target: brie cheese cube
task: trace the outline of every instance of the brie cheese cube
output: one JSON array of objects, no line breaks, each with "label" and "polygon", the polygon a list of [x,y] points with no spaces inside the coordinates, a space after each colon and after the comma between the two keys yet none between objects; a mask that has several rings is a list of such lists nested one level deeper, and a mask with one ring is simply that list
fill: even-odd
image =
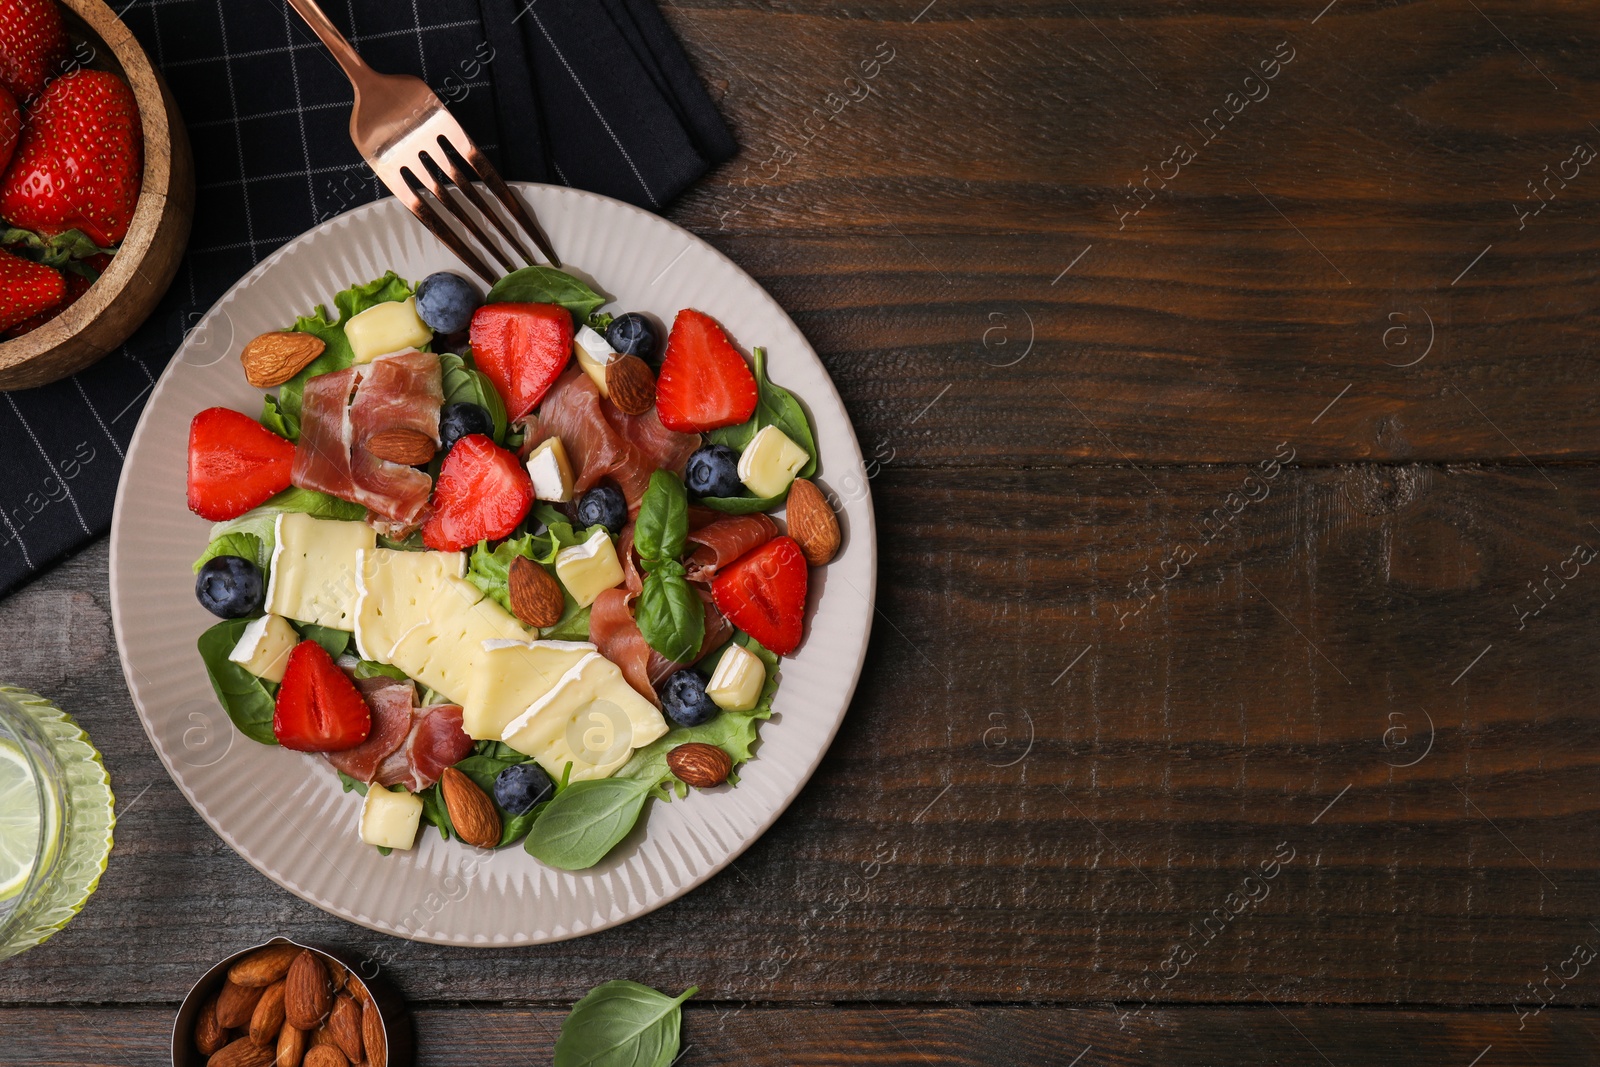
[{"label": "brie cheese cube", "polygon": [[624,579],[624,573],[613,542],[605,529],[598,529],[582,544],[561,550],[556,557],[556,569],[558,578],[579,607],[586,607],[592,604],[599,594],[622,583]]},{"label": "brie cheese cube", "polygon": [[366,844],[393,849],[409,850],[414,846],[424,805],[420,798],[407,792],[392,792],[380,785],[372,784],[368,789],[359,822],[359,835]]},{"label": "brie cheese cube", "polygon": [[466,566],[466,553],[422,552],[372,548],[358,552],[356,604],[353,615],[357,650],[363,658],[387,664],[394,648],[410,629],[426,621],[426,609],[446,580],[463,578]]},{"label": "brie cheese cube", "polygon": [[448,577],[441,581],[432,599],[422,606],[419,620],[400,637],[387,660],[410,677],[445,696],[451,703],[462,704],[468,696],[470,680],[486,653],[484,642],[499,640],[527,642],[530,636],[526,628],[493,600],[486,599],[480,589],[464,579]]},{"label": "brie cheese cube", "polygon": [[289,654],[300,641],[300,636],[285,619],[277,615],[268,614],[252,621],[245,627],[238,642],[228,658],[259,678],[275,683],[282,682]]},{"label": "brie cheese cube", "polygon": [[667,732],[668,727],[659,710],[630,686],[618,666],[597,653],[589,653],[563,675],[556,686],[506,727],[502,739],[513,748],[534,758],[558,782],[571,763],[570,782],[611,776],[626,763],[634,749],[647,745]]},{"label": "brie cheese cube", "polygon": [[572,500],[574,478],[569,458],[560,437],[550,437],[536,447],[527,459],[526,466],[531,480],[535,498],[541,501],[563,503]]},{"label": "brie cheese cube", "polygon": [[487,641],[469,679],[466,698],[463,702],[463,730],[474,740],[500,740],[507,725],[554,688],[566,672],[596,650],[596,646],[586,642],[547,641]]},{"label": "brie cheese cube", "polygon": [[279,513],[275,520],[275,540],[265,605],[269,613],[300,621],[343,630],[353,630],[357,593],[357,553],[375,548],[377,534],[363,522],[318,519],[302,513]]},{"label": "brie cheese cube", "polygon": [[577,330],[574,339],[574,348],[577,362],[595,383],[603,397],[609,397],[609,390],[606,381],[606,368],[617,357],[617,353],[601,334],[586,325]]},{"label": "brie cheese cube", "polygon": [[420,319],[414,297],[403,301],[391,301],[378,304],[351,317],[343,328],[353,351],[355,364],[365,364],[378,356],[426,345],[433,338],[433,331]]},{"label": "brie cheese cube", "polygon": [[775,425],[767,425],[756,434],[742,452],[737,467],[737,473],[743,483],[755,496],[764,498],[777,496],[786,490],[798,472],[811,457]]},{"label": "brie cheese cube", "polygon": [[756,706],[766,679],[766,667],[759,657],[744,647],[735,643],[730,645],[719,661],[706,690],[707,694],[718,707],[728,711],[750,711]]}]

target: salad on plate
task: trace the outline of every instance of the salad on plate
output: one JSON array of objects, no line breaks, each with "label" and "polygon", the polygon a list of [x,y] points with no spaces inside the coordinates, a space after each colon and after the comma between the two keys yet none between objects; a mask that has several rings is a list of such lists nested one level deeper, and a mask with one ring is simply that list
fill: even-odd
[{"label": "salad on plate", "polygon": [[[197,640],[214,691],[237,729],[256,742],[320,756],[347,789],[363,794],[359,836],[382,851],[413,848],[425,823],[473,848],[522,847],[549,866],[576,871],[596,865],[633,829],[649,800],[736,783],[779,688],[780,660],[803,642],[809,569],[826,565],[841,545],[835,511],[816,484],[816,435],[805,407],[769,377],[764,349],[745,357],[714,318],[692,307],[678,311],[667,331],[643,313],[601,313],[605,298],[570,273],[532,266],[505,276],[485,294],[456,273],[435,273],[414,286],[393,273],[346,290],[284,330],[253,339],[240,354],[246,380],[266,392],[259,418],[218,406],[194,415],[188,439],[187,504],[213,527],[195,568],[197,600],[220,620]],[[307,774],[313,764],[284,759],[283,774]]]}]

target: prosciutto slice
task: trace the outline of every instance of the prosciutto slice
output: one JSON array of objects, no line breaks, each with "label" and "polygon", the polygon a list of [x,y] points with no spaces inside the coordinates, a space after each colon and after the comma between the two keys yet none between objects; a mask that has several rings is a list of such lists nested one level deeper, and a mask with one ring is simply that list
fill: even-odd
[{"label": "prosciutto slice", "polygon": [[662,426],[653,409],[641,416],[627,416],[602,399],[593,380],[575,364],[559,378],[540,406],[534,432],[528,436],[528,450],[551,436],[559,436],[576,468],[575,491],[582,494],[607,476],[614,481],[628,502],[630,515],[636,514],[652,472],[661,468],[681,474],[689,457],[700,444],[700,435],[675,433]]},{"label": "prosciutto slice", "polygon": [[[660,708],[656,687],[678,670],[691,666],[693,661],[681,662],[666,659],[648,645],[638,628],[631,609],[631,602],[635,594],[623,586],[602,592],[590,608],[590,638],[601,654],[620,668],[632,688]],[[732,635],[733,627],[712,602],[709,589],[696,584],[695,591],[701,596],[705,612],[705,637],[696,656],[696,661],[723,643]]]},{"label": "prosciutto slice", "polygon": [[445,769],[471,754],[475,742],[464,733],[462,711],[458,705],[444,704],[414,709],[409,733],[402,746],[384,760],[377,770],[376,781],[383,786],[401,784],[414,793],[421,792],[435,783]]},{"label": "prosciutto slice", "polygon": [[292,484],[365,505],[375,528],[392,536],[404,533],[422,521],[433,484],[427,474],[409,466],[378,458],[366,446],[377,433],[399,429],[419,431],[438,444],[438,417],[443,398],[438,355],[409,350],[378,357],[369,363],[314,377],[307,382],[302,396],[301,431],[291,475]]},{"label": "prosciutto slice", "polygon": [[777,523],[764,513],[740,516],[725,516],[689,533],[688,541],[696,545],[686,562],[687,578],[694,582],[709,582],[719,570],[778,535]]},{"label": "prosciutto slice", "polygon": [[380,676],[354,680],[372,712],[372,729],[366,741],[352,749],[325,754],[327,759],[337,770],[361,782],[372,783],[382,761],[403,746],[411,731],[415,691],[412,683]]}]

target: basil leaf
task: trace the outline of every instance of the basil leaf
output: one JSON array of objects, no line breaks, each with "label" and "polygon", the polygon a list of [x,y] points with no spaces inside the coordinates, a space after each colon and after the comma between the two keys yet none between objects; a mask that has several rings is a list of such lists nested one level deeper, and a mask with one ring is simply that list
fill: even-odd
[{"label": "basil leaf", "polygon": [[796,476],[809,478],[817,469],[817,449],[809,417],[796,398],[785,389],[771,382],[767,375],[767,355],[764,347],[753,350],[754,374],[758,387],[758,405],[750,420],[742,425],[711,430],[706,436],[709,443],[720,444],[742,451],[763,427],[775,425],[810,457]]},{"label": "basil leaf", "polygon": [[367,660],[360,660],[355,667],[354,674],[357,679],[364,679],[381,676],[390,678],[400,681],[409,681],[408,677],[400,668]]},{"label": "basil leaf", "polygon": [[683,566],[675,560],[658,561],[645,577],[636,608],[636,623],[648,645],[670,661],[690,661],[697,658],[704,638],[705,610],[703,602],[686,581]]},{"label": "basil leaf", "polygon": [[677,559],[684,552],[688,530],[688,503],[687,492],[681,479],[671,471],[657,470],[652,474],[649,485],[642,498],[634,533],[634,546],[646,564],[659,560]]},{"label": "basil leaf", "polygon": [[569,598],[568,606],[561,619],[555,624],[540,631],[540,639],[553,640],[584,641],[590,640],[590,621],[591,607],[585,606],[580,608]]},{"label": "basil leaf", "polygon": [[353,635],[346,631],[309,623],[297,623],[294,628],[299,632],[302,638],[314,641],[323,647],[335,659],[345,652]]},{"label": "basil leaf", "polygon": [[490,380],[463,356],[454,354],[445,354],[440,356],[442,389],[445,403],[472,403],[487,409],[494,427],[492,435],[496,443],[504,445],[508,422],[508,415],[502,398]]},{"label": "basil leaf", "polygon": [[550,866],[565,870],[583,870],[598,863],[634,828],[652,785],[634,778],[605,778],[574,783],[556,796],[534,822],[524,846],[529,854]]},{"label": "basil leaf", "polygon": [[513,272],[501,278],[490,290],[485,303],[515,302],[556,304],[566,308],[580,323],[584,321],[608,300],[578,279],[563,271],[546,266],[529,266]]},{"label": "basil leaf", "polygon": [[251,619],[235,619],[224,621],[204,631],[196,643],[215,693],[233,724],[247,737],[264,744],[274,745],[278,743],[272,729],[275,702],[273,692],[264,681],[228,659]]},{"label": "basil leaf", "polygon": [[300,423],[298,418],[283,411],[277,397],[269,394],[264,397],[263,412],[259,421],[270,430],[291,441],[299,439]]},{"label": "basil leaf", "polygon": [[261,538],[255,534],[243,532],[234,532],[225,534],[211,541],[204,553],[194,562],[193,571],[197,574],[203,565],[211,559],[220,556],[228,555],[241,557],[254,563],[264,571],[268,561],[263,554]]},{"label": "basil leaf", "polygon": [[278,408],[298,422],[305,383],[312,377],[352,366],[354,354],[344,330],[345,324],[355,315],[381,303],[407,300],[413,293],[413,286],[390,270],[382,278],[344,290],[335,296],[334,303],[339,316],[337,320],[330,320],[325,306],[317,305],[310,316],[300,316],[290,330],[318,336],[326,346],[324,352],[279,388]]},{"label": "basil leaf", "polygon": [[554,1050],[554,1067],[668,1067],[678,1057],[681,1037],[681,1004],[699,991],[693,986],[675,999],[638,983],[618,980],[601,984],[581,999],[563,1022]]}]

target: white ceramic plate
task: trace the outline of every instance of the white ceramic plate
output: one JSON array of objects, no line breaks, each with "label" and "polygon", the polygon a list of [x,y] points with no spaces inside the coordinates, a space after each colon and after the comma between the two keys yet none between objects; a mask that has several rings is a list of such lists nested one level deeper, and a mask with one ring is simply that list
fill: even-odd
[{"label": "white ceramic plate", "polygon": [[220,404],[258,416],[262,394],[245,383],[236,356],[245,342],[390,269],[413,280],[460,264],[394,200],[386,199],[330,220],[279,250],[231,289],[192,331],[156,386],[132,440],[117,497],[111,548],[112,611],[124,672],[146,731],[176,784],[221,838],[270,879],[332,914],[386,933],[423,941],[484,946],[550,942],[597,931],[631,920],[690,891],[732,861],[775,821],[811,776],[845,714],[865,657],[875,594],[875,534],[862,456],[845,410],[821,362],[788,316],[756,282],[706,242],[660,218],[617,201],[560,187],[523,185],[523,192],[572,271],[615,299],[609,308],[648,311],[667,324],[679,308],[694,306],[718,318],[741,348],[768,347],[771,377],[805,402],[814,417],[820,451],[819,482],[843,500],[844,549],[826,569],[813,572],[806,642],[782,664],[782,685],[754,758],[741,772],[741,783],[668,803],[652,802],[642,823],[600,866],[577,874],[546,868],[516,846],[492,854],[443,840],[429,827],[417,849],[384,857],[357,838],[360,796],[343,792],[332,769],[319,758],[258,744],[236,733],[212,694],[194,641],[215,620],[195,602],[191,564],[206,544],[208,524],[188,511],[185,498],[187,427],[196,411]]}]

